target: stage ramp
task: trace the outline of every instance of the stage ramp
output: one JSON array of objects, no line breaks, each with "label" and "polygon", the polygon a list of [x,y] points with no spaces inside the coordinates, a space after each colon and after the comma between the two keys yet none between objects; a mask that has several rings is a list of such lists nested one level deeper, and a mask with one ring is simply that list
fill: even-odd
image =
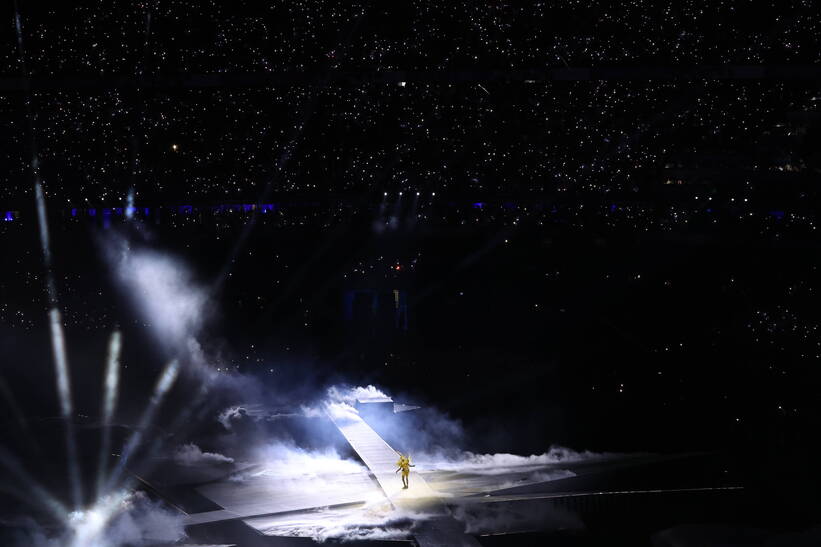
[{"label": "stage ramp", "polygon": [[409,479],[409,489],[403,489],[400,474],[396,472],[399,455],[389,444],[376,433],[355,410],[341,410],[330,409],[328,415],[351,446],[376,479],[388,499],[395,508],[415,513],[419,516],[419,521],[412,530],[413,537],[420,547],[480,547],[479,541],[464,532],[464,526],[452,516],[441,500],[441,496],[432,489],[420,474],[412,470]]}]

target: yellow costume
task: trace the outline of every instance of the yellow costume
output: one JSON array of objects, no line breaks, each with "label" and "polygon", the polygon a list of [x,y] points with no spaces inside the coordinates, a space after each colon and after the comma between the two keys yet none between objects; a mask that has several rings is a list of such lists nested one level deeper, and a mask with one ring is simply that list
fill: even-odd
[{"label": "yellow costume", "polygon": [[410,464],[410,457],[399,453],[400,457],[397,463],[398,468],[396,472],[402,471],[402,475],[403,489],[407,489],[409,484],[408,479],[410,470],[409,467],[414,467],[414,465]]}]

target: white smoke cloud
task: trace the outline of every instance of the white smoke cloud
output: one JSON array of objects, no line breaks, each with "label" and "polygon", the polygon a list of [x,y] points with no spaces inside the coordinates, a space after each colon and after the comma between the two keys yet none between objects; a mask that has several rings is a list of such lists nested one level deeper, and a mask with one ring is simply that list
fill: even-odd
[{"label": "white smoke cloud", "polygon": [[49,533],[32,523],[31,527],[19,536],[16,543],[17,547],[110,547],[145,546],[161,543],[172,543],[185,539],[183,516],[167,509],[158,503],[152,501],[140,492],[119,492],[102,498],[93,506],[81,511],[73,511],[58,533]]},{"label": "white smoke cloud", "polygon": [[157,340],[166,348],[185,360],[206,382],[211,383],[219,376],[211,364],[220,361],[204,350],[198,338],[206,321],[212,314],[212,308],[207,289],[197,282],[191,270],[180,260],[169,254],[133,245],[124,237],[109,235],[103,242],[105,253],[118,281],[130,296],[143,321],[152,331]]},{"label": "white smoke cloud", "polygon": [[218,453],[207,452],[203,452],[200,447],[192,443],[188,443],[177,448],[173,456],[174,461],[178,464],[183,465],[212,464],[220,464],[233,463],[234,459]]},{"label": "white smoke cloud", "polygon": [[333,447],[329,447],[319,450],[305,450],[290,443],[280,442],[262,446],[256,450],[255,462],[260,466],[245,476],[257,476],[261,475],[291,479],[302,479],[326,476],[330,477],[345,474],[366,472],[366,467],[352,460],[343,459]]},{"label": "white smoke cloud", "polygon": [[360,414],[354,406],[357,401],[388,401],[392,400],[385,393],[370,384],[366,387],[331,386],[327,389],[325,398],[313,404],[298,404],[299,412],[289,412],[271,411],[260,403],[250,403],[230,406],[221,411],[217,418],[220,424],[229,431],[233,429],[235,424],[247,418],[257,421],[262,420],[271,420],[288,417],[326,418],[330,415],[335,420],[345,420],[356,419]]},{"label": "white smoke cloud", "polygon": [[[314,420],[296,419],[296,431],[288,431],[288,422],[277,420],[285,415],[260,402],[231,405],[215,416],[225,431],[226,453],[241,459],[245,468],[231,477],[234,482],[256,484],[263,480],[272,480],[280,491],[321,491],[331,499],[347,492],[348,484],[361,484],[351,476],[357,474],[367,480],[368,470],[358,460],[342,456],[344,448],[336,449],[327,433],[335,429],[324,418],[330,415],[335,420],[362,419],[354,405],[361,400],[392,400],[384,391],[374,386],[332,386],[313,401],[307,398],[292,403],[295,411],[288,416],[318,418]],[[434,409],[426,409],[397,429],[393,413],[369,415],[364,419],[388,439],[392,433],[401,441],[410,426],[419,445],[411,448],[416,468],[447,503],[459,503],[460,497],[506,488],[555,480],[575,476],[562,464],[605,459],[615,455],[576,451],[554,446],[542,454],[520,455],[507,453],[485,454],[461,451],[458,441],[463,435],[461,424]],[[393,540],[406,539],[413,534],[413,526],[429,515],[398,511],[386,504],[384,495],[376,485],[372,489],[363,491],[364,506],[327,508],[251,519],[250,525],[270,535],[308,537],[318,541]],[[574,515],[520,506],[513,510],[497,504],[458,508],[458,516],[473,534],[488,531],[576,527],[580,525]],[[242,456],[232,452],[238,438],[245,452]],[[253,446],[259,438],[269,439],[263,445]],[[400,415],[404,421],[411,416],[407,413]],[[394,449],[408,448],[396,443]]]},{"label": "white smoke cloud", "polygon": [[217,419],[221,425],[222,424],[225,429],[230,430],[233,428],[233,423],[241,421],[250,415],[246,407],[238,405],[239,406],[232,406],[225,409],[218,415]]},{"label": "white smoke cloud", "polygon": [[295,513],[256,520],[252,524],[268,535],[310,538],[318,542],[340,542],[378,540],[389,541],[406,540],[410,538],[414,526],[432,515],[394,508],[388,503],[383,501],[359,507],[325,508],[315,512]]},{"label": "white smoke cloud", "polygon": [[351,397],[356,401],[372,401],[376,400],[385,401],[393,401],[390,397],[373,385],[369,385],[364,387],[358,386],[350,390],[349,395]]},{"label": "white smoke cloud", "polygon": [[349,421],[358,419],[359,413],[354,407],[347,403],[341,402],[330,402],[326,404],[326,410],[331,418],[336,421],[339,422]]},{"label": "white smoke cloud", "polygon": [[327,389],[327,399],[333,403],[344,403],[349,405],[353,405],[358,401],[391,401],[392,399],[382,391],[373,385],[352,387],[348,386],[338,386],[334,385]]},{"label": "white smoke cloud", "polygon": [[225,362],[221,354],[212,345],[204,348],[201,341],[203,329],[209,318],[215,315],[214,304],[210,299],[208,289],[197,281],[191,269],[181,260],[172,255],[133,244],[127,238],[109,233],[102,241],[105,254],[119,284],[130,297],[143,321],[163,348],[180,359],[188,372],[193,372],[202,382],[202,389],[210,390],[216,386],[228,390],[249,392],[256,388],[254,382],[239,374],[224,373],[221,367]]},{"label": "white smoke cloud", "polygon": [[576,474],[569,470],[559,469],[554,471],[538,471],[528,474],[520,481],[510,483],[509,486],[518,486],[522,484],[522,482],[529,483],[537,483],[557,480],[576,476]]},{"label": "white smoke cloud", "polygon": [[372,385],[351,387],[349,386],[337,386],[335,385],[328,388],[326,392],[326,398],[322,406],[329,416],[335,421],[340,422],[355,420],[359,418],[359,413],[354,405],[359,401],[378,402],[389,402],[393,400],[382,391]]},{"label": "white smoke cloud", "polygon": [[301,405],[298,412],[290,412],[274,411],[267,409],[264,405],[256,403],[246,404],[229,406],[220,412],[217,417],[217,421],[228,431],[232,431],[236,425],[247,419],[254,421],[275,421],[282,418],[306,417],[309,418],[321,418],[326,417],[325,413],[319,408],[305,405]]},{"label": "white smoke cloud", "polygon": [[455,455],[451,453],[447,456],[422,454],[417,458],[420,471],[430,470],[468,472],[482,474],[503,474],[520,471],[523,469],[540,467],[556,464],[608,459],[617,455],[605,453],[578,452],[562,447],[551,447],[549,451],[542,454],[525,456],[506,453],[486,454],[475,454],[470,451]]},{"label": "white smoke cloud", "polygon": [[313,406],[301,405],[300,408],[303,416],[310,418],[319,418],[326,417],[322,410],[318,408]]},{"label": "white smoke cloud", "polygon": [[159,338],[170,344],[180,344],[199,331],[206,311],[206,291],[195,282],[191,273],[181,262],[166,254],[144,249],[132,249],[126,241],[119,241],[119,251],[115,265],[119,280],[131,290],[135,301],[144,316],[147,323],[152,327]]}]

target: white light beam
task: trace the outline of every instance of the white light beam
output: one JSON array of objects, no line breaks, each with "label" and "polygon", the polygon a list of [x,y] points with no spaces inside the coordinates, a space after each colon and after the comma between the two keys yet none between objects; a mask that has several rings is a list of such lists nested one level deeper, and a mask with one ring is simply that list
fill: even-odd
[{"label": "white light beam", "polygon": [[105,389],[103,403],[102,426],[102,436],[99,457],[97,483],[97,498],[102,496],[110,448],[111,432],[110,427],[117,406],[119,382],[120,362],[121,335],[119,331],[114,331],[109,341],[105,378]]},{"label": "white light beam", "polygon": [[73,420],[73,406],[68,362],[66,353],[60,311],[54,306],[49,313],[50,325],[55,371],[55,376],[60,406],[61,415],[65,423],[66,431],[66,446],[68,455],[69,477],[75,507],[81,507],[83,496]]},{"label": "white light beam", "polygon": [[[60,402],[61,413],[66,425],[66,443],[68,454],[69,477],[73,498],[76,508],[82,504],[83,494],[77,455],[77,450],[72,417],[73,406],[72,402],[67,358],[58,303],[57,293],[52,266],[52,256],[51,252],[44,191],[40,174],[40,164],[36,144],[34,128],[34,119],[31,103],[30,89],[26,96],[26,108],[31,150],[31,160],[30,164],[33,177],[40,239],[46,273],[47,292],[50,311],[49,318],[55,366],[57,389]],[[15,0],[15,24],[22,72],[24,77],[28,77],[23,39],[22,22],[19,7],[19,3]]]},{"label": "white light beam", "polygon": [[109,490],[113,488],[120,479],[130,459],[142,443],[142,438],[144,433],[152,423],[157,411],[161,405],[167,393],[173,385],[179,372],[179,359],[173,359],[166,366],[160,376],[147,406],[135,430],[132,434],[123,450],[119,461],[107,484]]}]

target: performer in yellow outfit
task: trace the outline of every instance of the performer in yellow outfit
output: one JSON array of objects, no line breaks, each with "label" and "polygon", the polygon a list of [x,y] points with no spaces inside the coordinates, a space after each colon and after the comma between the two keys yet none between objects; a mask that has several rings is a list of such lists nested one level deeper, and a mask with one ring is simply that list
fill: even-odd
[{"label": "performer in yellow outfit", "polygon": [[407,489],[409,485],[408,480],[410,470],[408,469],[411,467],[416,467],[410,463],[410,457],[399,453],[400,458],[397,463],[398,468],[396,472],[402,471],[402,475],[403,489]]}]

